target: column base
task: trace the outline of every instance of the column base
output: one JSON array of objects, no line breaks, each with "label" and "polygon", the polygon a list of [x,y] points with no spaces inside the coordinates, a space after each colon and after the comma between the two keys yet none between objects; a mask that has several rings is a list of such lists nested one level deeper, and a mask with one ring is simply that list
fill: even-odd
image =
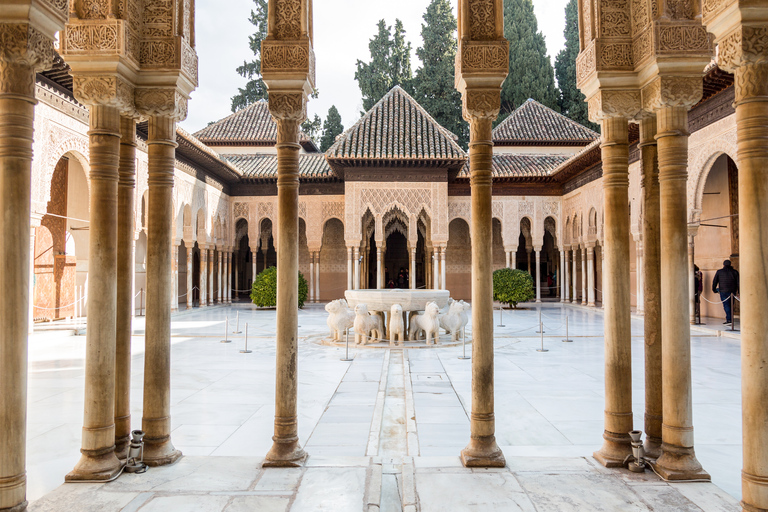
[{"label": "column base", "polygon": [[27,510],[28,502],[26,500],[21,503],[12,507],[8,508],[0,508],[0,512],[23,512]]},{"label": "column base", "polygon": [[114,447],[110,447],[109,449],[97,451],[81,450],[82,455],[81,458],[72,471],[65,476],[65,482],[98,481],[107,481],[111,480],[117,476],[122,468],[122,464],[115,454]]},{"label": "column base", "polygon": [[702,467],[696,458],[693,448],[685,448],[662,443],[662,454],[655,462],[651,463],[654,470],[660,477],[666,481],[699,480],[711,481],[711,477]]},{"label": "column base", "polygon": [[126,435],[115,440],[115,454],[118,459],[122,461],[127,459],[130,442],[130,435]]},{"label": "column base", "polygon": [[273,445],[267,454],[261,467],[302,467],[308,456],[306,452],[301,448],[297,437],[286,439],[280,439],[273,436]]},{"label": "column base", "polygon": [[170,465],[179,460],[182,456],[182,452],[174,447],[168,435],[163,438],[157,439],[150,439],[144,438],[144,449],[143,460],[149,467],[156,467]]},{"label": "column base", "polygon": [[472,437],[468,445],[461,452],[461,461],[464,467],[506,467],[506,462],[503,453],[496,443],[495,436],[488,436],[486,437]]},{"label": "column base", "polygon": [[626,466],[627,457],[632,454],[631,439],[628,434],[621,434],[604,431],[603,437],[604,441],[603,445],[600,450],[593,453],[593,457],[606,468],[616,468]]},{"label": "column base", "polygon": [[764,476],[756,475],[748,473],[742,470],[742,500],[740,504],[744,512],[768,512],[768,478]]},{"label": "column base", "polygon": [[661,438],[652,437],[646,434],[646,439],[644,445],[644,451],[647,458],[652,459],[657,459],[661,456],[662,452],[661,446],[662,444]]},{"label": "column base", "polygon": [[589,307],[595,307],[595,303],[593,302],[589,303],[586,305]]}]

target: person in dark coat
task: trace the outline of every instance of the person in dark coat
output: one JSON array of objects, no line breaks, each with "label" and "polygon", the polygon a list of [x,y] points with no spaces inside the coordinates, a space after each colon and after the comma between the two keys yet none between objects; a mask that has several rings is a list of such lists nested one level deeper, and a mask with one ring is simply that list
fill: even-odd
[{"label": "person in dark coat", "polygon": [[725,324],[732,323],[731,299],[731,295],[739,295],[739,275],[738,271],[732,268],[730,260],[725,260],[723,264],[723,268],[717,271],[713,280],[712,289],[713,293],[719,293],[724,309],[726,316]]}]

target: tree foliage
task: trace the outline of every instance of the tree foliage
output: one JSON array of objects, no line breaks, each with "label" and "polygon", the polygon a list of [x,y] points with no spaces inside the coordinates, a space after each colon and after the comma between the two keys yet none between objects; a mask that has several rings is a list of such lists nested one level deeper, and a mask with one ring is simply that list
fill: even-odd
[{"label": "tree foliage", "polygon": [[237,73],[248,80],[244,88],[239,88],[239,92],[231,98],[231,110],[235,112],[260,100],[268,97],[267,88],[261,76],[261,43],[267,35],[267,17],[268,13],[267,0],[254,0],[255,8],[251,13],[249,22],[256,27],[255,33],[249,37],[249,46],[255,57],[251,62],[244,62],[242,66],[236,68]]},{"label": "tree foliage", "polygon": [[[254,304],[260,307],[275,307],[277,296],[277,271],[276,267],[272,266],[259,273],[253,283],[250,296]],[[299,280],[298,289],[298,308],[302,308],[307,298],[308,292],[308,285],[303,275],[299,272],[298,276]]]},{"label": "tree foliage", "polygon": [[323,125],[323,129],[322,136],[320,140],[320,148],[323,153],[334,144],[337,136],[343,133],[344,129],[341,117],[335,105],[332,105],[329,110],[325,121]]},{"label": "tree foliage", "polygon": [[469,135],[468,124],[462,119],[462,109],[461,96],[455,88],[454,81],[455,58],[457,50],[457,41],[456,37],[457,23],[452,11],[450,0],[432,0],[423,16],[424,22],[421,32],[424,45],[416,50],[416,54],[423,64],[416,72],[414,83],[414,97],[438,123],[458,136],[460,144],[466,149]]},{"label": "tree foliage", "polygon": [[358,60],[355,78],[358,82],[363,98],[363,106],[366,111],[372,108],[392,87],[399,85],[407,91],[412,92],[411,84],[412,76],[410,58],[411,44],[405,40],[405,30],[401,21],[397,18],[393,34],[392,27],[388,27],[383,19],[378,22],[378,33],[369,41],[369,48],[371,59],[368,63]]},{"label": "tree foliage", "polygon": [[564,31],[565,41],[565,46],[558,54],[555,60],[555,71],[559,88],[561,93],[560,107],[562,113],[577,122],[597,131],[599,126],[589,121],[588,114],[588,109],[584,94],[578,88],[576,82],[576,60],[579,50],[578,13],[576,0],[570,0],[565,9],[565,27]]},{"label": "tree foliage", "polygon": [[309,118],[301,124],[301,128],[303,132],[309,136],[313,141],[318,141],[319,137],[322,127],[322,120],[316,113],[311,121]]},{"label": "tree foliage", "polygon": [[534,13],[532,0],[504,0],[504,34],[510,45],[509,58],[509,75],[503,85],[501,96],[502,113],[510,113],[529,98],[533,99],[557,111],[559,110],[559,93],[555,85],[553,68],[547,55],[544,36],[538,31],[537,20]]},{"label": "tree foliage", "polygon": [[525,302],[534,299],[535,295],[533,285],[533,279],[530,273],[519,269],[503,268],[493,272],[493,300],[501,302],[510,305],[514,308],[521,302]]}]

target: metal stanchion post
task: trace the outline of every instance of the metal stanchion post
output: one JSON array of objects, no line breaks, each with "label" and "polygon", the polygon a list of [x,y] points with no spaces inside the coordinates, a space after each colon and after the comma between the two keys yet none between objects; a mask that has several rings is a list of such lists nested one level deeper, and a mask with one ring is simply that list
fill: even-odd
[{"label": "metal stanchion post", "polygon": [[252,351],[248,349],[248,325],[246,322],[245,327],[245,348],[244,350],[240,350],[240,353],[251,353]]},{"label": "metal stanchion post", "polygon": [[236,323],[236,330],[232,332],[235,334],[240,334],[242,331],[239,330],[239,311],[237,312]]},{"label": "metal stanchion post", "polygon": [[346,353],[345,358],[341,358],[340,360],[343,361],[352,361],[351,357],[350,359],[349,357],[349,353],[348,349],[349,345],[348,328],[346,328],[345,331],[345,337]]},{"label": "metal stanchion post", "polygon": [[561,340],[564,342],[573,342],[573,340],[569,338],[569,319],[567,315],[566,316],[565,321],[566,331],[566,335],[565,339]]},{"label": "metal stanchion post", "polygon": [[499,323],[497,327],[505,327],[504,323],[503,325],[502,314],[502,309],[503,305],[501,304],[500,303],[499,312]]},{"label": "metal stanchion post", "polygon": [[539,308],[539,330],[534,332],[538,333],[542,333],[544,332],[543,330],[542,315],[541,308]]},{"label": "metal stanchion post", "polygon": [[232,341],[228,339],[228,330],[229,326],[228,321],[228,316],[225,316],[225,331],[224,329],[225,335],[225,337],[222,341],[221,339],[221,343],[229,343]]},{"label": "metal stanchion post", "polygon": [[545,349],[544,346],[544,342],[543,329],[541,329],[540,337],[541,341],[541,347],[536,351],[540,352],[548,352],[548,349]]},{"label": "metal stanchion post", "polygon": [[464,326],[462,329],[462,356],[459,356],[458,359],[465,360],[470,359],[470,357],[466,356],[465,344],[466,340],[466,330]]},{"label": "metal stanchion post", "polygon": [[731,331],[735,331],[735,310],[734,305],[735,307],[735,296],[732,292],[730,296],[731,306]]}]

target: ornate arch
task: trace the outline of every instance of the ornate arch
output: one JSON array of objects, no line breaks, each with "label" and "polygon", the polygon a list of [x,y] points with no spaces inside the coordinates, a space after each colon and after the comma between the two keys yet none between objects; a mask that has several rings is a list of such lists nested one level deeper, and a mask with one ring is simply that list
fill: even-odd
[{"label": "ornate arch", "polygon": [[73,155],[85,170],[85,177],[89,192],[90,194],[90,178],[88,170],[90,166],[89,159],[89,145],[87,138],[70,135],[58,143],[54,148],[49,151],[46,159],[44,159],[38,182],[33,199],[45,205],[51,200],[51,184],[55,168],[59,160],[68,153]]},{"label": "ornate arch", "polygon": [[731,146],[729,142],[717,139],[708,142],[707,147],[710,151],[703,153],[699,153],[692,165],[689,165],[689,169],[694,169],[689,178],[694,185],[693,187],[689,187],[689,196],[688,201],[689,207],[689,211],[702,209],[703,193],[709,175],[715,162],[720,156],[725,155],[737,162],[735,157],[736,153],[736,148]]}]

